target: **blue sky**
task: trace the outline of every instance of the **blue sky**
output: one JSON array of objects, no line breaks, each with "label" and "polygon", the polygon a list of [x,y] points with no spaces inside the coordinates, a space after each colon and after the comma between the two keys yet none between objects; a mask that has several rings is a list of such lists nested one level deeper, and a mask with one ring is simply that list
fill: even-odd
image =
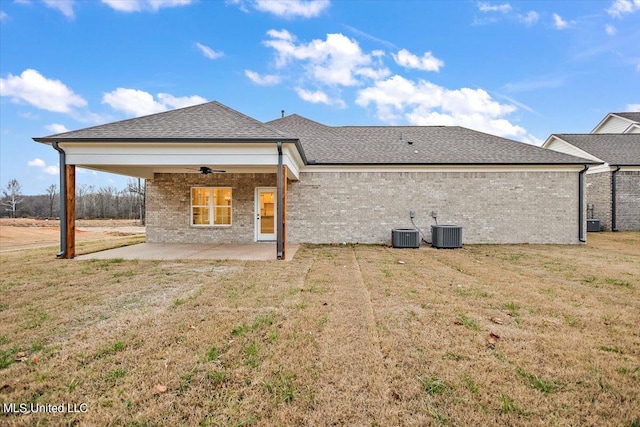
[{"label": "blue sky", "polygon": [[[0,187],[15,177],[21,183],[23,194],[41,194],[50,184],[58,182],[58,155],[52,148],[33,142],[31,138],[215,100],[264,122],[279,117],[282,109],[329,125],[358,124],[460,125],[529,143],[541,144],[551,133],[588,132],[610,111],[640,111],[640,0],[574,1],[448,1],[164,0],[0,0]],[[81,170],[78,175],[78,184],[124,187],[127,178]]]}]

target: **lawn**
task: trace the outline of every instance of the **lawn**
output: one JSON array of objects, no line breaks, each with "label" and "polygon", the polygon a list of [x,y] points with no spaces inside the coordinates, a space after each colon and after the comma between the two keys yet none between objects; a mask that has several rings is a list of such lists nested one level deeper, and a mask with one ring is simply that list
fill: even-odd
[{"label": "lawn", "polygon": [[[590,233],[587,246],[471,245],[459,250],[395,249],[377,246],[303,246],[291,262],[199,261],[55,260],[55,246],[0,253],[0,393],[2,425],[260,426],[279,425],[557,425],[640,426],[640,233]],[[21,413],[19,404],[68,405],[72,413]],[[105,241],[81,242],[79,252],[131,242],[139,237],[118,237]],[[17,404],[15,413],[7,412],[10,403]]]}]

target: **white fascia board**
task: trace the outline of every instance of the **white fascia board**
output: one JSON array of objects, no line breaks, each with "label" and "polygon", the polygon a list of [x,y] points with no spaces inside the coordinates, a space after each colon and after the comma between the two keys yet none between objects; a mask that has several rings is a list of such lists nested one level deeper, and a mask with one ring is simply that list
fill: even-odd
[{"label": "white fascia board", "polygon": [[468,165],[396,165],[333,165],[329,166],[315,165],[307,165],[300,172],[319,173],[346,172],[374,172],[381,173],[416,172],[528,172],[574,172],[584,170],[584,165],[578,164],[576,165]]},{"label": "white fascia board", "polygon": [[[206,144],[181,143],[177,144],[163,143],[65,143],[59,145],[65,150],[67,163],[81,166],[89,166],[95,169],[113,171],[123,168],[131,172],[137,165],[141,170],[150,167],[163,168],[161,167],[204,165],[220,167],[247,166],[278,166],[278,157],[276,144],[257,143],[225,144],[218,143]],[[302,159],[295,146],[285,143],[283,151],[283,164],[287,165],[291,173],[293,179],[298,179]]]},{"label": "white fascia board", "polygon": [[629,171],[640,172],[640,166],[621,166],[620,169],[620,171]]},{"label": "white fascia board", "polygon": [[591,160],[598,162],[604,162],[603,160],[573,145],[554,135],[552,135],[545,142],[542,147],[548,149],[559,152],[583,158]]}]

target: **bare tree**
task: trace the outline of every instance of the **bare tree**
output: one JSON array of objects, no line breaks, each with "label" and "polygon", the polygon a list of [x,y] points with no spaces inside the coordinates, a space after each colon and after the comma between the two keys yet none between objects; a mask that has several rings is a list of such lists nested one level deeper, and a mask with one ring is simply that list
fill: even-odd
[{"label": "bare tree", "polygon": [[87,195],[91,194],[94,190],[93,186],[87,184],[83,184],[76,187],[76,193],[78,208],[78,217],[83,218],[87,217]]},{"label": "bare tree", "polygon": [[127,190],[131,193],[135,194],[137,203],[140,223],[140,225],[145,225],[145,220],[146,212],[145,208],[146,204],[146,179],[143,184],[140,178],[138,178],[137,181],[133,179],[129,179],[127,185]]},{"label": "bare tree", "polygon": [[2,201],[2,205],[7,207],[6,210],[10,212],[10,216],[14,218],[16,217],[17,205],[22,202],[21,186],[16,179],[11,179],[8,183],[5,190],[3,192],[4,200]]},{"label": "bare tree", "polygon": [[49,206],[49,218],[55,217],[54,216],[54,208],[57,194],[57,186],[56,184],[52,184],[45,190],[48,198]]}]

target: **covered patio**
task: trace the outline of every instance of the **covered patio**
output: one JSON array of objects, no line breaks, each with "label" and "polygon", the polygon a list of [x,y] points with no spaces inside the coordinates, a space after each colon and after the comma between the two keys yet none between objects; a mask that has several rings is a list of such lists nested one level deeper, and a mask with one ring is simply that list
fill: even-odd
[{"label": "covered patio", "polygon": [[[82,255],[76,256],[77,260],[119,259],[132,260],[232,260],[255,261],[266,261],[274,259],[277,243],[229,244],[187,244],[165,243],[141,243],[134,245],[128,246]],[[299,244],[288,244],[284,260],[291,261],[299,248]]]},{"label": "covered patio", "polygon": [[[184,244],[193,249],[178,251],[187,257],[203,252],[202,247],[210,247],[216,258],[231,259],[232,255],[226,256],[217,252],[248,246],[260,247],[260,252],[270,248],[269,259],[287,259],[286,230],[287,182],[299,179],[301,166],[305,163],[300,141],[215,102],[40,138],[33,140],[52,146],[60,154],[61,248],[58,258],[75,258],[75,191],[76,167],[147,179],[147,241],[151,243]],[[236,252],[252,253],[238,248]]]}]

